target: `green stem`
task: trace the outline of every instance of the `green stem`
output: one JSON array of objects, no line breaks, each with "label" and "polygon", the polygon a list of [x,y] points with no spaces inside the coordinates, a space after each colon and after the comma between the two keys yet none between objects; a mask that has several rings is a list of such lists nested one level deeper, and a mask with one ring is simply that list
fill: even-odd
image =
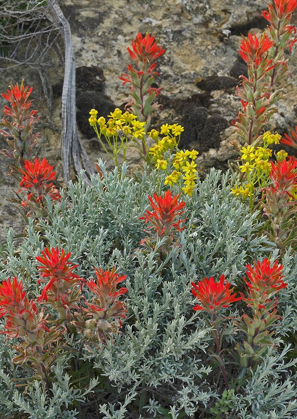
[{"label": "green stem", "polygon": [[224,364],[224,362],[221,354],[221,350],[219,340],[219,334],[217,325],[216,320],[216,316],[214,312],[213,316],[214,334],[215,342],[218,356],[219,356],[221,363],[220,361],[220,366],[223,376],[225,384],[226,389],[229,390],[229,385],[225,367]]},{"label": "green stem", "polygon": [[[273,59],[273,62],[276,58],[278,53],[279,48],[280,36],[279,32],[280,28],[281,21],[280,18],[278,22],[277,33],[277,40],[278,42],[275,47],[275,51]],[[276,73],[276,67],[274,67],[273,72],[271,77],[270,86],[273,87],[274,83],[274,81]]]}]

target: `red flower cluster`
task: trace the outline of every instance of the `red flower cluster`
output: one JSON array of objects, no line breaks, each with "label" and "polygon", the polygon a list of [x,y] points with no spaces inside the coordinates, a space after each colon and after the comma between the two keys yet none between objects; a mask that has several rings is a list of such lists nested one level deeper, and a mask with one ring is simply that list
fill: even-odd
[{"label": "red flower cluster", "polygon": [[6,320],[5,329],[0,334],[6,334],[10,338],[20,336],[27,340],[29,334],[29,340],[31,340],[31,334],[35,333],[37,338],[41,330],[49,332],[49,330],[46,326],[46,322],[42,313],[38,313],[38,310],[34,301],[30,301],[26,298],[26,294],[23,290],[23,286],[21,282],[18,283],[17,279],[15,276],[12,283],[9,278],[0,284],[0,317],[5,316]]},{"label": "red flower cluster", "polygon": [[297,185],[297,170],[296,172],[297,165],[297,160],[293,157],[289,157],[288,161],[284,159],[282,162],[278,161],[275,163],[271,162],[271,170],[269,174],[270,178],[273,182],[274,188],[280,191],[290,193]]},{"label": "red flower cluster", "polygon": [[[120,276],[116,273],[114,268],[110,271],[104,271],[101,269],[95,269],[96,279],[88,282],[73,273],[73,270],[79,265],[73,265],[69,260],[71,253],[67,253],[57,247],[43,251],[41,256],[36,257],[36,260],[42,264],[38,267],[43,278],[48,278],[47,283],[43,289],[38,301],[42,303],[48,303],[57,308],[59,315],[60,321],[66,324],[68,330],[72,330],[73,327],[82,332],[87,339],[92,339],[106,341],[107,336],[111,333],[117,333],[121,323],[121,319],[126,317],[126,306],[118,297],[128,292],[127,288],[116,289],[118,284],[126,279],[126,276]],[[82,294],[82,288],[85,284],[95,295],[90,303],[87,300]],[[46,280],[43,279],[38,281],[39,283]]]},{"label": "red flower cluster", "polygon": [[[141,33],[138,33],[135,40],[132,41],[132,48],[128,48],[129,54],[134,63],[127,66],[128,74],[124,73],[119,78],[123,81],[123,85],[129,82],[133,100],[131,103],[131,107],[134,114],[142,121],[147,121],[148,117],[157,106],[156,104],[152,104],[154,100],[161,92],[161,88],[152,87],[156,75],[160,75],[155,70],[157,65],[156,60],[165,53],[166,50],[157,45],[155,38],[148,33],[143,37]],[[143,147],[142,152],[146,158],[147,152],[146,145],[143,139],[142,143]]]},{"label": "red flower cluster", "polygon": [[288,134],[284,134],[284,138],[282,138],[281,143],[286,145],[293,146],[291,147],[297,148],[297,124],[295,127],[295,130],[293,129],[290,130],[290,137]]},{"label": "red flower cluster", "polygon": [[154,230],[158,235],[158,236],[167,235],[171,232],[174,227],[178,232],[186,228],[179,225],[187,219],[175,221],[176,217],[181,215],[185,212],[181,210],[185,207],[185,201],[178,202],[180,195],[171,196],[171,192],[169,189],[164,196],[158,196],[155,192],[153,195],[154,201],[149,195],[148,198],[152,206],[153,211],[149,211],[147,210],[145,215],[138,219],[144,219],[146,223],[150,223],[149,228]]},{"label": "red flower cluster", "polygon": [[247,265],[247,274],[249,281],[245,279],[245,281],[250,290],[254,292],[259,293],[266,298],[269,298],[276,293],[281,289],[287,287],[287,285],[283,280],[282,272],[283,266],[279,265],[277,261],[271,266],[269,259],[265,259],[261,262],[255,262],[253,268],[251,265]]},{"label": "red flower cluster", "polygon": [[[243,60],[247,63],[253,63],[257,67],[262,63],[265,53],[273,46],[274,42],[270,40],[266,34],[258,38],[256,34],[253,35],[249,33],[247,38],[243,37],[240,47],[239,53]],[[273,60],[267,60],[267,66],[266,71],[268,71],[275,66],[268,68],[272,61]]]},{"label": "red flower cluster", "polygon": [[128,292],[128,289],[123,287],[118,290],[116,289],[117,284],[125,280],[127,276],[119,276],[115,271],[115,267],[110,271],[104,271],[101,269],[95,269],[96,279],[85,283],[88,287],[95,295],[91,303],[86,302],[87,308],[83,309],[88,319],[85,323],[84,330],[84,335],[89,339],[96,339],[98,338],[103,341],[106,341],[106,337],[111,333],[116,333],[121,325],[121,319],[126,318],[126,305],[118,299],[119,296]]},{"label": "red flower cluster", "polygon": [[269,11],[263,11],[262,13],[263,17],[271,23],[272,23],[276,16],[277,16],[278,19],[286,19],[290,20],[292,12],[294,11],[297,6],[297,0],[274,0],[268,7]]},{"label": "red flower cluster", "polygon": [[135,69],[132,64],[128,65],[127,69],[128,68],[130,75],[126,74],[122,74],[119,78],[123,81],[123,85],[126,83],[136,84],[132,73],[136,73],[139,77],[145,74],[149,75],[152,74],[159,75],[159,73],[153,71],[156,67],[157,63],[153,62],[159,57],[165,53],[165,50],[158,46],[155,42],[155,38],[147,33],[144,38],[141,33],[138,33],[136,37],[135,41],[132,41],[132,47],[133,51],[128,47],[127,49],[131,58],[135,63],[139,69]]},{"label": "red flower cluster", "polygon": [[[23,81],[19,89],[18,85],[17,83],[14,87],[11,83],[10,86],[10,90],[8,89],[6,94],[2,92],[2,97],[8,101],[9,101],[12,107],[14,108],[18,105],[19,105],[24,109],[29,109],[31,106],[31,102],[28,102],[28,99],[32,92],[33,88],[28,86],[24,87]],[[33,111],[35,116],[36,112],[38,111]],[[6,113],[5,110],[4,113]],[[7,108],[6,106],[5,109]]]},{"label": "red flower cluster", "polygon": [[[47,285],[43,288],[41,296],[39,297],[39,301],[48,301],[48,296],[54,301],[60,301],[65,305],[69,305],[69,289],[74,286],[72,285],[81,284],[82,279],[71,271],[79,265],[73,265],[68,261],[70,257],[71,253],[66,254],[63,248],[60,255],[58,247],[50,249],[46,248],[45,251],[41,251],[42,255],[35,258],[42,265],[38,267],[43,278],[49,278]],[[47,281],[43,279],[38,281],[39,285],[43,281]]]},{"label": "red flower cluster", "polygon": [[232,295],[233,289],[230,283],[224,280],[226,276],[222,275],[219,282],[215,282],[213,278],[206,278],[202,281],[195,283],[191,282],[193,287],[191,290],[194,297],[200,301],[200,305],[198,304],[192,308],[196,311],[205,310],[212,315],[214,313],[223,307],[227,308],[232,302],[238,301],[242,299],[242,297],[236,297],[236,293]]},{"label": "red flower cluster", "polygon": [[36,144],[38,140],[39,134],[33,134],[33,125],[38,121],[39,117],[35,117],[37,110],[30,111],[31,103],[29,98],[33,89],[28,87],[29,86],[24,87],[24,83],[22,82],[21,86],[10,84],[10,89],[8,89],[7,93],[2,93],[3,98],[9,102],[11,107],[4,106],[4,114],[10,118],[10,120],[3,118],[2,123],[5,129],[0,129],[0,134],[6,138],[11,150],[12,151],[5,150],[1,153],[11,158],[14,158],[18,160],[21,166],[23,166],[23,159],[30,157],[33,148]]},{"label": "red flower cluster", "polygon": [[29,189],[30,188],[38,188],[38,190],[42,190],[45,186],[47,188],[53,185],[51,181],[56,179],[56,172],[53,171],[54,166],[50,166],[45,158],[43,160],[37,159],[33,162],[25,160],[25,166],[24,170],[20,170],[20,172],[23,176],[19,186]]},{"label": "red flower cluster", "polygon": [[44,157],[44,160],[37,159],[33,162],[26,160],[24,162],[24,169],[18,169],[22,175],[22,179],[20,183],[21,189],[17,192],[26,191],[27,193],[27,200],[22,202],[23,208],[31,203],[39,204],[43,208],[43,200],[46,195],[50,196],[52,200],[61,201],[61,196],[58,190],[55,186],[52,181],[56,180],[56,172],[53,171],[54,166],[49,165]]},{"label": "red flower cluster", "polygon": [[123,287],[116,291],[117,284],[125,280],[128,276],[120,276],[116,273],[114,268],[110,271],[104,271],[101,269],[95,269],[96,277],[96,282],[93,280],[86,282],[86,284],[90,290],[96,294],[100,302],[101,310],[107,307],[109,303],[109,300],[114,300],[119,296],[128,292],[128,289]]},{"label": "red flower cluster", "polygon": [[138,33],[136,37],[135,41],[132,41],[132,46],[133,52],[129,47],[128,50],[129,54],[132,60],[138,63],[139,61],[143,63],[147,62],[151,64],[159,57],[165,53],[165,49],[160,48],[155,41],[155,38],[147,33],[144,38],[141,33]]}]

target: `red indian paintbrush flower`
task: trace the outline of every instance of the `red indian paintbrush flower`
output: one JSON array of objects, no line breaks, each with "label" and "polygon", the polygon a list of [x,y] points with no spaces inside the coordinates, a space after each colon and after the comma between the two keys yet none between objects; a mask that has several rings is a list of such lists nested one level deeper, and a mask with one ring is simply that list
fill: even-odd
[{"label": "red indian paintbrush flower", "polygon": [[8,89],[6,94],[2,93],[3,98],[10,102],[12,104],[16,102],[18,102],[23,107],[27,109],[31,106],[31,102],[28,102],[28,99],[33,89],[32,87],[26,86],[26,88],[22,82],[20,88],[17,83],[14,87],[13,84],[10,84],[10,90]]},{"label": "red indian paintbrush flower", "polygon": [[[250,32],[247,38],[243,37],[240,47],[239,53],[243,60],[248,63],[253,62],[255,66],[259,66],[262,62],[264,53],[266,52],[273,46],[274,42],[270,40],[266,34],[258,38],[256,34],[252,35]],[[272,60],[267,61],[267,65],[271,64]],[[267,72],[270,69],[266,69]],[[273,68],[273,66],[270,67]]]},{"label": "red indian paintbrush flower", "polygon": [[160,48],[155,41],[155,38],[147,33],[144,38],[141,33],[138,33],[136,37],[135,41],[132,41],[132,45],[133,51],[129,48],[128,49],[129,54],[132,60],[136,61],[140,60],[142,63],[147,61],[151,63],[159,57],[165,53],[165,49]]},{"label": "red indian paintbrush flower", "polygon": [[297,0],[274,0],[268,7],[269,11],[263,11],[262,13],[263,17],[271,23],[272,23],[275,16],[275,13],[279,20],[280,19],[286,19],[290,20],[292,12],[294,11],[297,6]]},{"label": "red indian paintbrush flower", "polygon": [[24,160],[30,158],[33,149],[37,142],[39,137],[39,133],[33,134],[33,127],[40,118],[35,115],[39,112],[36,110],[30,110],[31,106],[31,102],[29,99],[32,91],[32,87],[24,86],[24,82],[22,82],[21,86],[10,84],[10,89],[8,89],[7,93],[2,93],[3,98],[7,100],[10,106],[4,106],[4,113],[8,118],[3,117],[2,121],[2,125],[4,129],[0,129],[0,135],[3,135],[8,143],[10,150],[2,150],[1,153],[9,157],[17,160],[22,168],[24,164]]},{"label": "red indian paintbrush flower", "polygon": [[24,170],[19,170],[23,175],[22,179],[20,183],[20,186],[27,188],[37,187],[41,188],[45,186],[45,187],[52,186],[51,180],[52,181],[56,179],[56,172],[53,171],[54,166],[50,166],[45,158],[43,160],[37,159],[33,162],[25,160],[25,165]]},{"label": "red indian paintbrush flower", "polygon": [[36,158],[34,162],[27,160],[24,161],[24,169],[18,169],[22,175],[22,179],[20,183],[21,189],[17,192],[27,191],[27,201],[23,201],[22,206],[27,206],[30,201],[37,203],[41,203],[42,206],[43,199],[46,195],[50,196],[52,200],[61,201],[61,196],[58,190],[55,186],[52,181],[56,180],[56,173],[57,172],[53,171],[54,166],[49,165],[46,159],[41,160]]},{"label": "red indian paintbrush flower", "polygon": [[155,192],[153,195],[154,201],[149,195],[148,198],[152,206],[153,211],[149,211],[147,210],[145,215],[138,219],[144,219],[146,223],[150,223],[153,225],[148,228],[154,229],[160,236],[169,231],[173,227],[180,231],[186,228],[179,225],[186,220],[179,220],[175,221],[176,217],[184,213],[185,212],[181,210],[185,207],[185,201],[178,202],[180,195],[171,196],[171,192],[169,189],[164,196],[158,196]]},{"label": "red indian paintbrush flower", "polygon": [[204,310],[212,314],[218,310],[223,307],[227,308],[232,302],[238,301],[242,299],[242,297],[236,297],[236,293],[232,295],[233,289],[228,281],[225,282],[225,277],[226,276],[222,275],[219,282],[215,282],[213,278],[206,278],[202,281],[196,283],[192,283],[193,288],[191,289],[193,296],[200,301],[200,305],[198,304],[193,308],[195,311]]},{"label": "red indian paintbrush flower", "polygon": [[116,289],[117,284],[125,280],[126,276],[120,276],[116,273],[114,268],[110,271],[104,271],[95,267],[96,279],[85,283],[91,291],[95,294],[91,303],[86,302],[87,307],[83,309],[84,313],[84,321],[78,322],[79,327],[82,327],[84,336],[88,339],[100,340],[106,342],[109,335],[116,333],[118,333],[122,323],[121,319],[126,318],[126,314],[127,312],[125,303],[118,299],[119,296],[127,293],[128,289],[123,287],[118,290]]},{"label": "red indian paintbrush flower", "polygon": [[38,313],[38,310],[34,301],[30,301],[26,298],[26,294],[23,290],[23,286],[20,280],[19,284],[15,276],[12,282],[9,278],[0,284],[0,317],[5,317],[6,321],[5,328],[0,334],[6,334],[8,338],[20,336],[25,339],[28,333],[38,333],[42,329],[46,331],[50,331],[46,326],[46,322],[43,317],[43,313]]},{"label": "red indian paintbrush flower", "polygon": [[284,134],[284,138],[281,139],[281,143],[287,145],[297,148],[297,126],[295,126],[295,131],[294,129],[290,130],[290,137],[288,134]]},{"label": "red indian paintbrush flower", "polygon": [[[141,33],[138,33],[136,37],[135,41],[132,41],[132,47],[133,51],[129,48],[127,48],[130,56],[139,68],[140,69],[135,69],[131,63],[127,68],[131,75],[126,74],[122,74],[119,78],[123,81],[123,84],[128,83],[134,84],[133,73],[137,73],[138,77],[145,75],[158,75],[160,74],[154,71],[157,65],[155,61],[156,59],[165,53],[165,49],[160,48],[155,41],[155,38],[147,33],[144,38]],[[156,95],[160,94],[160,89],[155,89],[157,90]]]},{"label": "red indian paintbrush flower", "polygon": [[277,261],[271,266],[269,259],[265,259],[261,262],[254,262],[254,266],[247,265],[247,275],[249,279],[245,281],[250,290],[262,294],[267,299],[276,293],[281,289],[287,287],[287,285],[283,280],[282,272],[283,266],[279,265]]},{"label": "red indian paintbrush flower", "polygon": [[10,278],[4,281],[0,284],[0,317],[2,317],[6,314],[10,312],[15,312],[19,310],[22,305],[25,298],[26,294],[23,290],[22,282],[18,283],[15,276],[12,283]]},{"label": "red indian paintbrush flower", "polygon": [[271,161],[271,170],[269,175],[273,183],[275,188],[279,190],[289,192],[297,186],[297,174],[296,170],[297,166],[297,159],[290,156],[288,160],[283,160],[282,162],[278,161],[275,164]]},{"label": "red indian paintbrush flower", "polygon": [[[48,283],[43,289],[41,296],[39,299],[40,301],[44,300],[47,301],[48,294],[49,292],[54,295],[55,300],[59,299],[72,285],[81,282],[81,278],[72,272],[78,265],[72,265],[72,263],[68,261],[70,257],[71,253],[65,253],[64,249],[62,249],[60,254],[58,247],[51,249],[47,248],[43,251],[41,256],[36,257],[36,260],[43,265],[38,267],[43,278],[50,278]],[[46,280],[38,280],[39,283]]]},{"label": "red indian paintbrush flower", "polygon": [[93,280],[85,283],[91,291],[94,292],[99,299],[100,303],[100,309],[104,310],[110,302],[114,301],[118,296],[124,294],[128,292],[128,289],[123,287],[116,291],[117,284],[125,280],[127,277],[126,275],[120,276],[116,273],[114,268],[110,271],[104,271],[101,269],[95,269],[96,277],[96,282]]},{"label": "red indian paintbrush flower", "polygon": [[[150,114],[159,107],[154,101],[161,91],[162,87],[152,87],[155,77],[159,75],[159,73],[155,71],[157,64],[156,60],[162,55],[164,54],[165,50],[158,46],[155,38],[148,33],[143,37],[141,33],[138,33],[135,40],[132,41],[132,48],[128,48],[129,54],[133,61],[133,63],[127,66],[128,73],[123,74],[119,77],[123,82],[123,86],[127,83],[130,84],[131,96],[133,98],[129,105],[132,111],[138,118],[142,122],[146,122],[146,133],[150,122]],[[141,139],[141,153],[146,159],[148,148],[145,138]]]}]

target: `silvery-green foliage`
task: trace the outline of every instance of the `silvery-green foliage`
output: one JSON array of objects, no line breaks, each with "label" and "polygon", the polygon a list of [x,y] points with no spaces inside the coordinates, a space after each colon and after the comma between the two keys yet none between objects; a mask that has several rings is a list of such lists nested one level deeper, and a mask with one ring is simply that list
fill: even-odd
[{"label": "silvery-green foliage", "polygon": [[268,355],[263,360],[263,361],[257,368],[243,390],[242,398],[238,398],[239,417],[245,419],[249,419],[292,418],[296,418],[297,414],[297,403],[296,394],[297,374],[290,374],[290,369],[297,364],[297,359],[286,363],[284,360],[291,347],[285,347],[281,352],[277,353],[274,347],[270,347]]},{"label": "silvery-green foliage", "polygon": [[125,397],[125,399],[122,404],[121,402],[119,408],[117,408],[113,405],[109,403],[108,406],[104,404],[100,406],[100,413],[104,414],[106,415],[102,418],[105,419],[125,419],[126,417],[127,411],[126,407],[134,400],[135,400],[136,394],[135,389],[136,385]]},{"label": "silvery-green foliage", "polygon": [[[46,395],[42,384],[38,381],[30,378],[25,369],[20,366],[11,366],[11,358],[17,354],[11,347],[11,342],[3,343],[4,337],[1,335],[0,356],[0,413],[1,417],[10,418],[18,418],[22,414],[28,414],[30,419],[73,419],[77,416],[78,411],[72,407],[74,403],[78,404],[84,401],[87,394],[91,393],[98,383],[96,379],[90,380],[88,388],[84,391],[77,389],[71,384],[69,374],[64,370],[63,359],[58,361],[53,370],[55,381],[52,387],[53,395],[51,398]],[[27,391],[25,395],[17,386],[17,384],[24,383],[27,376],[30,383],[27,387]]]},{"label": "silvery-green foliage", "polygon": [[282,260],[283,268],[284,281],[288,286],[280,291],[279,296],[279,310],[283,317],[281,324],[281,326],[278,331],[281,335],[285,335],[289,332],[297,332],[297,252],[292,253],[290,248],[284,255]]},{"label": "silvery-green foliage", "polygon": [[0,417],[4,417],[4,415],[7,415],[7,418],[12,417],[13,413],[15,413],[15,406],[13,402],[13,395],[15,391],[15,386],[12,380],[19,377],[18,368],[11,365],[11,358],[17,354],[11,347],[11,343],[5,342],[5,336],[0,334]]},{"label": "silvery-green foliage", "polygon": [[[139,417],[163,416],[165,409],[169,417],[178,418],[181,414],[191,418],[199,409],[206,408],[211,398],[216,396],[216,392],[208,380],[209,374],[213,373],[209,360],[209,346],[212,340],[209,326],[201,313],[193,311],[194,299],[190,291],[191,282],[205,277],[225,275],[235,284],[241,285],[246,263],[269,256],[271,244],[259,234],[261,225],[254,214],[250,214],[248,206],[230,194],[230,175],[212,170],[204,181],[198,182],[197,191],[191,198],[182,196],[186,202],[184,230],[179,235],[180,246],[174,246],[163,262],[159,261],[158,247],[162,246],[162,241],[158,242],[154,250],[144,254],[139,248],[139,242],[145,235],[145,223],[139,219],[149,207],[148,195],[163,192],[164,174],[160,176],[154,171],[137,175],[136,180],[127,175],[125,165],[121,171],[107,173],[101,161],[102,179],[97,175],[91,179],[92,187],[86,186],[81,175],[76,183],[70,183],[68,191],[64,192],[61,203],[55,205],[48,200],[49,220],[40,220],[38,226],[31,220],[28,227],[28,237],[15,250],[12,231],[8,234],[8,243],[2,251],[3,258],[0,262],[1,279],[16,276],[24,281],[26,290],[31,292],[32,298],[41,292],[37,282],[39,276],[35,257],[46,247],[57,247],[71,253],[71,262],[80,264],[75,273],[88,279],[94,275],[94,267],[109,268],[116,266],[118,274],[127,275],[125,285],[129,291],[125,297],[128,309],[128,316],[123,326],[121,335],[116,336],[105,345],[87,344],[83,350],[82,359],[89,363],[95,371],[99,372],[110,392],[109,399],[98,400],[98,409],[109,418],[129,417],[129,411],[139,405]],[[11,404],[16,402],[34,418],[33,408],[50,411],[50,399],[43,400],[36,384],[27,395],[18,394],[17,398],[12,399],[11,393],[5,393]],[[69,385],[65,387],[57,381],[57,392],[61,400],[69,394],[69,403],[76,401],[82,396]],[[228,328],[229,335],[234,336],[234,327],[230,321]],[[172,189],[173,193],[180,193],[176,185]],[[247,406],[240,404],[240,410],[244,410]],[[65,410],[61,407],[61,417]]]},{"label": "silvery-green foliage", "polygon": [[[130,385],[136,385],[140,387],[147,387],[149,395],[160,391],[160,387],[166,388],[163,397],[167,405],[174,404],[179,410],[183,410],[190,416],[197,410],[197,406],[207,402],[211,395],[207,390],[207,386],[204,379],[211,371],[210,367],[204,365],[202,360],[210,338],[209,329],[196,313],[192,312],[192,301],[189,297],[189,286],[191,278],[186,275],[178,275],[172,271],[170,279],[166,280],[161,276],[162,264],[157,266],[154,258],[146,258],[138,251],[134,257],[138,259],[133,277],[126,280],[126,285],[129,290],[128,305],[129,309],[128,318],[133,318],[133,323],[126,325],[123,335],[114,341],[109,341],[99,354],[98,349],[94,349],[92,354],[86,354],[88,360],[92,356],[95,368],[102,370],[117,387],[120,391]],[[178,251],[173,249],[171,255]]]},{"label": "silvery-green foliage", "polygon": [[255,233],[261,229],[262,225],[257,219],[258,212],[250,214],[246,204],[242,203],[239,199],[230,193],[230,177],[229,173],[222,174],[221,172],[212,169],[204,181],[198,181],[197,190],[199,196],[195,199],[189,199],[187,203],[187,214],[189,214],[189,227],[186,231],[184,240],[189,262],[195,264],[197,276],[201,278],[212,276],[219,276],[224,273],[230,281],[235,283],[242,282],[242,276],[245,272],[245,264],[253,261],[255,257],[260,258],[267,255],[272,245],[264,236],[256,237]]}]

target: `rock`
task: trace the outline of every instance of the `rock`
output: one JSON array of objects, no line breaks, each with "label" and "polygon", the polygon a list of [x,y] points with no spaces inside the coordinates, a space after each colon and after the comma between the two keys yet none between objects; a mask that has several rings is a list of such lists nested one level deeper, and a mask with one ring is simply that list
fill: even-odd
[{"label": "rock", "polygon": [[98,112],[98,117],[103,116],[106,118],[109,113],[114,111],[117,106],[104,94],[102,92],[90,91],[83,91],[78,88],[76,100],[77,112],[77,122],[79,129],[83,136],[89,139],[94,137],[94,130],[90,125],[88,120],[90,116],[89,111],[92,109],[96,109]]},{"label": "rock", "polygon": [[224,90],[228,90],[233,89],[237,86],[238,82],[235,78],[230,77],[226,76],[222,76],[214,75],[215,76],[210,76],[197,82],[196,81],[196,86],[200,89],[204,91]]}]

